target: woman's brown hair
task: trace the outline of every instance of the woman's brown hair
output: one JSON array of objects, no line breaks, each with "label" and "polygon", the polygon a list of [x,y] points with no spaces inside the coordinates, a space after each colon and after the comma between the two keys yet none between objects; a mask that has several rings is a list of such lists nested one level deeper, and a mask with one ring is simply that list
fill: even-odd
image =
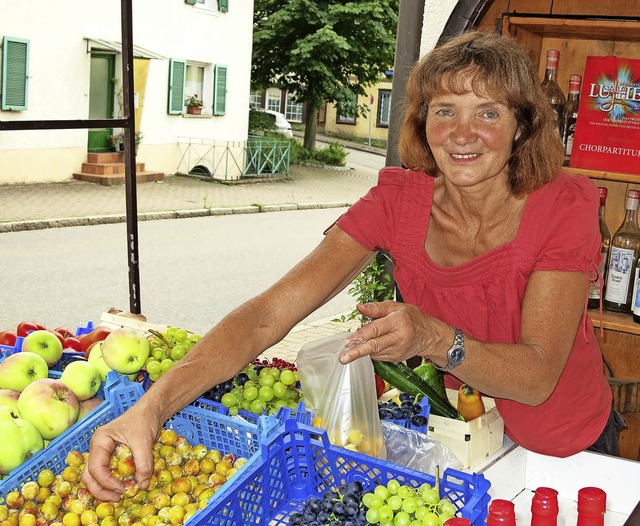
[{"label": "woman's brown hair", "polygon": [[520,133],[513,145],[513,151],[508,162],[508,185],[513,195],[518,196],[526,195],[553,180],[562,166],[564,151],[555,123],[552,109],[541,88],[536,73],[528,56],[515,40],[510,37],[473,30],[456,37],[431,51],[413,68],[407,83],[404,121],[401,129],[399,146],[400,158],[406,167],[436,176],[441,173],[426,140],[426,121],[428,104],[433,97],[447,93],[463,94],[470,77],[474,92],[493,99],[514,110]]}]

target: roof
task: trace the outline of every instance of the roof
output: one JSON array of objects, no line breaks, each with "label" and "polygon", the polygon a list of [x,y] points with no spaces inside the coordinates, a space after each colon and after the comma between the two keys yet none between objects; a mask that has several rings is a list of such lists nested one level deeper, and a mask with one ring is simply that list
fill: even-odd
[{"label": "roof", "polygon": [[[87,52],[96,50],[111,51],[117,53],[122,53],[122,46],[121,42],[117,41],[96,38],[88,37],[83,37],[87,42]],[[156,59],[167,60],[167,58],[161,55],[141,47],[134,44],[133,47],[133,54],[134,58]]]}]

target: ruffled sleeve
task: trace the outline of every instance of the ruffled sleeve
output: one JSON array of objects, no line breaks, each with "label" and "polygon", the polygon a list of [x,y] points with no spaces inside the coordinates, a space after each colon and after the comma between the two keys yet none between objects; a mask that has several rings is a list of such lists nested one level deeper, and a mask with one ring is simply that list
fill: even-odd
[{"label": "ruffled sleeve", "polygon": [[368,250],[374,251],[391,249],[402,204],[402,192],[405,182],[405,170],[398,167],[386,167],[380,171],[377,185],[370,190],[367,194],[352,205],[348,211],[337,220],[336,224]]},{"label": "ruffled sleeve", "polygon": [[597,189],[592,181],[585,177],[566,175],[562,175],[546,189],[550,194],[540,208],[535,261],[534,270],[549,270],[582,271],[590,281],[594,281],[594,272],[602,259],[600,252],[601,238],[599,228],[598,211],[599,201]]}]

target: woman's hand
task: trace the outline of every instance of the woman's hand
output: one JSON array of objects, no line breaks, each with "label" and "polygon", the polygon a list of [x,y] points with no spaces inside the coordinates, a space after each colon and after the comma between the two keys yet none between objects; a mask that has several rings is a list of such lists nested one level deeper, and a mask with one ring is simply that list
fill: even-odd
[{"label": "woman's hand", "polygon": [[153,471],[153,447],[161,429],[161,424],[134,407],[130,409],[121,416],[96,430],[91,440],[91,446],[89,459],[86,464],[82,476],[82,480],[94,497],[103,501],[119,501],[124,488],[121,481],[115,478],[108,467],[111,455],[118,444],[125,444],[131,449],[136,467],[135,478],[141,488],[145,489],[149,484]]},{"label": "woman's hand", "polygon": [[340,363],[347,364],[363,356],[368,355],[377,360],[397,362],[405,360],[416,355],[422,355],[438,341],[435,332],[434,320],[420,311],[416,306],[392,301],[386,301],[378,303],[361,304],[356,306],[361,314],[374,320],[360,329],[352,335],[347,338],[347,345],[351,346],[340,355]]}]

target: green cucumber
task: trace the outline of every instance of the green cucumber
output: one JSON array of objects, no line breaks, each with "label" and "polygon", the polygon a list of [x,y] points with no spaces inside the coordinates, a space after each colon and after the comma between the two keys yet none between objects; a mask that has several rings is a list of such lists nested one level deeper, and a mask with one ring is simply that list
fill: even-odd
[{"label": "green cucumber", "polygon": [[422,395],[428,398],[432,414],[440,416],[464,421],[464,417],[452,406],[447,398],[442,396],[410,368],[405,364],[401,362],[385,362],[376,360],[372,360],[375,373],[390,384],[400,390],[414,396]]},{"label": "green cucumber", "polygon": [[412,370],[441,395],[441,397],[446,398],[446,391],[443,374],[441,370],[437,369],[433,363],[423,360],[421,364]]}]

